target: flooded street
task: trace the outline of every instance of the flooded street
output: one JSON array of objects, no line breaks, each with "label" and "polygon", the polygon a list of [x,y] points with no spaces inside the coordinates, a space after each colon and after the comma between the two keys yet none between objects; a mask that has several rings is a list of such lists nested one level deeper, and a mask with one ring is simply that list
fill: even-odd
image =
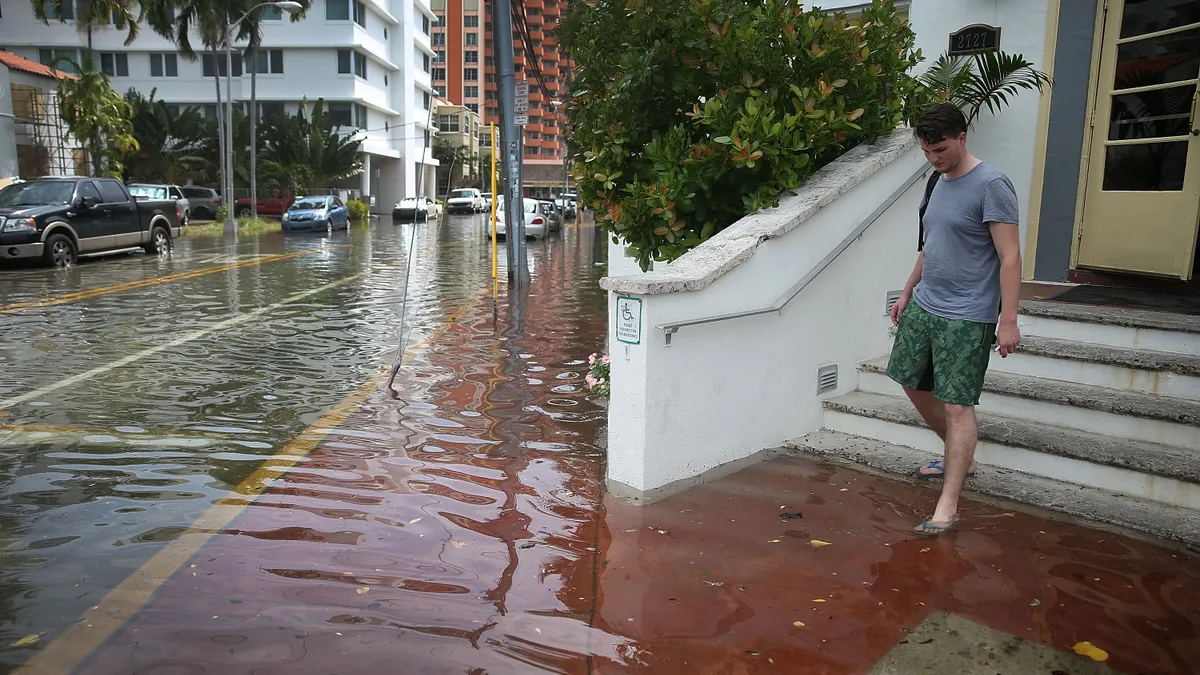
[{"label": "flooded street", "polygon": [[[967,524],[951,538],[919,539],[909,529],[936,501],[936,489],[843,466],[783,455],[646,506],[622,502],[604,489],[606,407],[586,390],[587,357],[604,349],[606,305],[589,225],[530,243],[532,283],[522,296],[492,295],[489,248],[479,218],[452,218],[416,228],[384,222],[335,234],[182,239],[170,257],[116,256],[64,270],[0,269],[0,608],[0,672],[39,675],[296,675],[603,673],[746,675],[752,673],[1085,675],[1193,672],[1200,655],[1200,570],[1194,552],[1007,503],[969,499]],[[402,347],[405,355],[394,393],[384,389],[390,364]],[[409,245],[413,251],[407,308],[401,307]]]},{"label": "flooded street", "polygon": [[[224,534],[245,542],[306,541],[313,560],[288,560],[271,574],[285,585],[352,570],[386,575],[390,581],[340,578],[340,582],[407,589],[450,617],[455,603],[494,593],[501,609],[515,577],[505,562],[520,538],[575,555],[595,543],[576,529],[593,526],[602,464],[596,442],[604,413],[582,387],[587,355],[603,347],[605,297],[596,284],[603,268],[592,263],[591,229],[571,230],[530,246],[533,280],[520,325],[512,324],[502,283],[498,324],[493,313],[489,250],[480,218],[455,218],[415,229],[386,222],[332,236],[263,235],[225,245],[218,239],[182,239],[171,257],[123,256],[84,263],[70,270],[6,269],[0,282],[0,310],[6,339],[0,355],[0,576],[0,646],[34,635],[50,641],[168,544],[197,534],[193,524],[230,491],[263,489],[245,483],[270,454],[294,466],[260,499],[225,526]],[[398,399],[379,393],[385,368],[399,347],[405,260],[410,243],[414,253],[405,337],[411,356],[397,381]],[[343,430],[327,431],[322,414],[340,405],[353,413]],[[0,672],[22,663],[37,647],[0,650]],[[227,570],[201,578],[224,585],[239,583]],[[287,589],[263,589],[263,601],[284,602]],[[425,562],[441,559],[446,568],[433,575]],[[394,489],[383,502],[377,492],[384,484]],[[446,540],[453,522],[458,549]]]}]

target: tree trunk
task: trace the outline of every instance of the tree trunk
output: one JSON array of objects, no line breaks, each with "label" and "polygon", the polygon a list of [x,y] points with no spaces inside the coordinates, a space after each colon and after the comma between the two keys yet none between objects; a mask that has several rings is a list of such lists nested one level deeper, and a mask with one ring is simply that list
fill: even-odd
[{"label": "tree trunk", "polygon": [[250,177],[252,213],[253,218],[258,218],[257,172],[257,138],[256,134],[258,114],[256,90],[257,82],[257,57],[258,53],[257,46],[252,44],[250,49],[251,57],[251,93],[250,116]]},{"label": "tree trunk", "polygon": [[222,197],[227,209],[232,210],[234,206],[232,196],[227,193],[229,184],[227,173],[228,169],[225,162],[225,127],[222,121],[223,109],[217,53],[215,48],[211,50],[213,58],[214,72],[214,81],[216,92],[216,102],[217,112],[216,117],[218,125],[219,161],[219,169]]}]

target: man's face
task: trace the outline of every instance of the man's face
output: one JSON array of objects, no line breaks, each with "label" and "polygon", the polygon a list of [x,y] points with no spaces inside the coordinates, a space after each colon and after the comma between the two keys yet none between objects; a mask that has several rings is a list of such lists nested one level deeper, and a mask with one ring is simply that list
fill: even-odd
[{"label": "man's face", "polygon": [[960,162],[965,152],[966,134],[962,133],[957,138],[949,138],[933,143],[928,143],[923,140],[919,141],[928,161],[939,173],[946,173],[955,169]]}]

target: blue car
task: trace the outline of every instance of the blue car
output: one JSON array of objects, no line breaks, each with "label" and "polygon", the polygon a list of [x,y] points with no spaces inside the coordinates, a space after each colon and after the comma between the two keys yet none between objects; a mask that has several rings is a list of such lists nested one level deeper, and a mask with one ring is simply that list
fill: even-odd
[{"label": "blue car", "polygon": [[301,231],[318,231],[348,229],[350,219],[348,209],[337,197],[329,196],[298,197],[284,215],[281,224],[284,232]]}]

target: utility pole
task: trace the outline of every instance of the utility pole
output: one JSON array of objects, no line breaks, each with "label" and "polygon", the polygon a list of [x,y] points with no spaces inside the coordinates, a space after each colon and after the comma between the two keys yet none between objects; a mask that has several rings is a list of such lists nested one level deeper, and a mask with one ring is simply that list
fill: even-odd
[{"label": "utility pole", "polygon": [[528,284],[528,268],[525,256],[525,231],[523,215],[523,203],[520,176],[522,158],[520,154],[521,128],[517,126],[515,118],[515,100],[516,88],[511,8],[510,0],[491,0],[492,40],[499,77],[499,90],[503,151],[501,155],[503,159],[502,168],[505,179],[505,214],[509,280],[522,284]]}]

